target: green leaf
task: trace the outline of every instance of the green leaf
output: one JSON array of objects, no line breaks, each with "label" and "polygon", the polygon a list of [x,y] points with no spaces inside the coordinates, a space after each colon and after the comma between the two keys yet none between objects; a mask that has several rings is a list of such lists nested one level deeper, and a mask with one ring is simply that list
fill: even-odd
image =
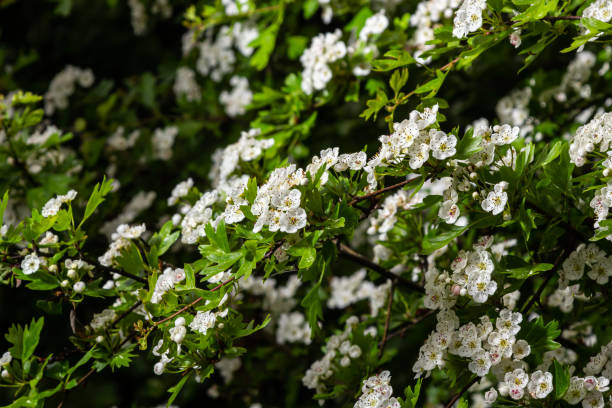
[{"label": "green leaf", "polygon": [[474,129],[470,127],[465,133],[462,139],[457,143],[456,150],[455,158],[459,160],[467,159],[468,158],[482,150],[481,144],[482,138],[479,136],[474,136]]},{"label": "green leaf", "polygon": [[361,113],[359,117],[363,117],[366,120],[373,116],[375,120],[379,111],[387,104],[388,98],[384,90],[379,87],[376,92],[376,98],[368,100],[365,104],[369,107]]},{"label": "green leaf", "polygon": [[516,22],[515,26],[521,25],[531,21],[539,20],[546,16],[548,13],[553,11],[557,9],[558,0],[539,0],[531,2],[530,6],[522,13],[512,18]]},{"label": "green leaf", "polygon": [[137,355],[131,352],[136,346],[136,344],[132,344],[132,345],[121,351],[113,355],[110,364],[111,370],[113,371],[117,368],[125,367],[129,367],[133,358]]},{"label": "green leaf", "polygon": [[33,354],[39,342],[40,338],[40,334],[42,330],[44,323],[44,317],[41,317],[37,320],[32,319],[30,326],[26,325],[23,331],[23,346],[21,356],[22,363],[28,360]]},{"label": "green leaf", "polygon": [[306,0],[303,5],[303,14],[305,19],[309,19],[311,17],[315,14],[319,7],[319,1],[317,0]]},{"label": "green leaf", "polygon": [[305,49],[308,43],[308,38],[304,36],[290,36],[287,40],[287,54],[290,59],[294,60],[300,57]]},{"label": "green leaf", "polygon": [[383,55],[387,58],[377,59],[372,62],[372,69],[375,71],[389,71],[401,67],[415,63],[416,61],[408,51],[401,49],[394,50],[390,50]]},{"label": "green leaf", "polygon": [[147,72],[142,75],[140,84],[141,102],[146,106],[150,108],[154,108],[156,99],[155,96],[155,84],[156,80],[155,76],[148,72]]},{"label": "green leaf", "polygon": [[422,247],[423,254],[427,255],[432,253],[436,250],[445,246],[450,242],[467,230],[470,226],[460,226],[443,224],[438,229],[432,231],[423,238]]},{"label": "green leaf", "polygon": [[544,325],[544,321],[542,316],[541,316],[534,320],[522,323],[521,331],[517,337],[525,339],[531,345],[531,353],[537,356],[541,356],[544,352],[557,349],[561,345],[553,340],[561,334],[561,330],[558,329],[558,321],[553,320]]},{"label": "green leaf", "polygon": [[100,204],[104,201],[105,197],[112,189],[113,181],[112,179],[106,180],[106,177],[104,177],[102,183],[97,183],[87,203],[85,211],[83,218],[77,228],[78,230],[82,225],[93,213]]},{"label": "green leaf", "polygon": [[323,318],[322,305],[322,296],[320,292],[320,282],[318,282],[310,289],[308,293],[303,299],[300,305],[305,309],[307,318],[313,335],[318,327],[318,320]]},{"label": "green leaf", "polygon": [[[185,375],[183,376],[177,384],[167,390],[171,395],[168,400],[167,406],[170,406],[175,400],[184,386],[188,379],[190,378],[192,371],[190,371]],[[205,371],[211,371],[208,375],[212,374],[213,366],[209,365]]]},{"label": "green leaf", "polygon": [[435,78],[416,88],[414,91],[417,94],[421,94],[429,92],[429,94],[425,97],[428,98],[435,96],[443,83],[448,72],[449,71],[443,72],[439,69],[436,73],[436,78]]},{"label": "green leaf", "polygon": [[8,192],[9,194],[9,190],[6,190],[4,194],[2,199],[0,201],[0,226],[4,225],[3,224],[3,216],[6,209],[8,203],[9,197]]},{"label": "green leaf", "polygon": [[417,404],[421,388],[422,382],[422,378],[419,378],[417,382],[414,387],[414,391],[410,386],[405,387],[404,394],[406,399],[404,407],[407,408],[417,408]]},{"label": "green leaf", "polygon": [[570,383],[570,373],[568,367],[560,364],[555,358],[553,361],[553,379],[555,394],[555,399],[561,399],[567,391],[569,387]]},{"label": "green leaf", "polygon": [[400,70],[395,70],[392,75],[390,81],[390,85],[395,94],[396,99],[401,89],[406,83],[408,79],[409,75],[408,69],[404,68]]}]

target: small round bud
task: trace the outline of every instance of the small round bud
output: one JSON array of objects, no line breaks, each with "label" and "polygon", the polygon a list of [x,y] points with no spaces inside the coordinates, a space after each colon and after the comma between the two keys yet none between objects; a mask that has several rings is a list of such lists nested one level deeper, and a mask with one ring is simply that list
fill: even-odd
[{"label": "small round bud", "polygon": [[62,286],[60,287],[68,287],[70,284],[71,283],[67,280],[63,280],[60,285]]},{"label": "small round bud", "polygon": [[223,329],[224,327],[224,323],[219,323],[218,326],[219,329]]},{"label": "small round bud", "polygon": [[186,322],[184,317],[180,317],[175,320],[175,326],[184,326]]},{"label": "small round bud", "polygon": [[478,173],[472,172],[469,174],[469,178],[472,180],[476,179],[478,175],[476,174]]},{"label": "small round bud", "polygon": [[158,375],[164,374],[163,373],[165,369],[165,364],[161,362],[159,362],[155,364],[153,369],[155,374]]},{"label": "small round bud", "polygon": [[607,168],[603,170],[603,176],[608,177],[610,173],[610,169],[608,168]]},{"label": "small round bud", "polygon": [[104,341],[104,337],[100,335],[101,336],[97,336],[96,338],[96,342],[100,344],[101,343]]},{"label": "small round bud", "polygon": [[480,196],[478,192],[474,191],[472,194],[472,198],[475,200],[479,199]]},{"label": "small round bud", "polygon": [[72,269],[69,269],[67,273],[67,277],[70,279],[75,279],[77,276],[76,270]]},{"label": "small round bud", "polygon": [[53,273],[57,273],[58,268],[57,265],[53,264],[48,267],[49,272]]},{"label": "small round bud", "polygon": [[10,373],[5,369],[3,369],[1,375],[1,377],[6,379],[10,377]]},{"label": "small round bud", "polygon": [[73,289],[76,293],[80,293],[84,291],[86,287],[85,283],[81,281],[74,283]]}]

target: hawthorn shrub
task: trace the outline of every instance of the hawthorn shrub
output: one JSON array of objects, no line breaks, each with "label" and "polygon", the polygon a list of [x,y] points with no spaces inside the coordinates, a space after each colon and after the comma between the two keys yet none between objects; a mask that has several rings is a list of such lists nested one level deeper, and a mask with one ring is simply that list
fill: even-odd
[{"label": "hawthorn shrub", "polygon": [[2,344],[0,395],[6,407],[132,407],[177,406],[414,408],[419,407],[603,407],[612,404],[609,385],[612,375],[611,230],[612,184],[612,46],[612,0],[521,0],[271,0],[171,1],[0,0],[0,257]]}]

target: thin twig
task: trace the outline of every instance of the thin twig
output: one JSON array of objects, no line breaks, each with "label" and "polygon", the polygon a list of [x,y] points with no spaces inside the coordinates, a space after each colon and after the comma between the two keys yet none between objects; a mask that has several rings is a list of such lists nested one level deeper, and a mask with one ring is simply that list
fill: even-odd
[{"label": "thin twig", "polygon": [[357,203],[364,200],[370,199],[379,195],[402,187],[420,178],[422,176],[418,176],[411,179],[408,179],[396,184],[386,187],[364,195],[356,197],[351,200],[348,205],[353,207]]},{"label": "thin twig", "polygon": [[131,313],[138,307],[142,304],[142,301],[139,300],[131,307],[126,311],[119,316],[111,325],[113,328],[123,319]]},{"label": "thin twig", "polygon": [[338,250],[340,255],[347,259],[362,265],[375,271],[387,278],[415,291],[422,293],[425,293],[424,288],[407,279],[393,273],[363,256],[345,244],[338,242]]},{"label": "thin twig", "polygon": [[397,327],[390,333],[389,333],[387,337],[387,341],[392,338],[399,335],[401,337],[403,337],[407,329],[421,322],[434,313],[436,311],[429,309],[420,316],[416,317],[415,319],[409,320],[403,323]]},{"label": "thin twig", "polygon": [[[189,304],[167,317],[153,324],[153,327],[157,327],[157,326],[170,320],[181,313],[196,305],[204,299],[204,297],[199,297],[193,301]],[[209,292],[214,292],[228,284],[234,281],[233,277],[228,280],[224,282],[209,290]]]},{"label": "thin twig", "polygon": [[387,306],[386,315],[384,327],[383,336],[379,349],[378,358],[380,359],[384,351],[385,345],[386,345],[389,328],[394,291],[394,284],[392,280],[391,282],[388,301]]},{"label": "thin twig", "polygon": [[445,406],[445,408],[451,408],[455,402],[461,398],[461,397],[471,386],[477,382],[480,377],[476,376],[457,393],[452,398]]}]

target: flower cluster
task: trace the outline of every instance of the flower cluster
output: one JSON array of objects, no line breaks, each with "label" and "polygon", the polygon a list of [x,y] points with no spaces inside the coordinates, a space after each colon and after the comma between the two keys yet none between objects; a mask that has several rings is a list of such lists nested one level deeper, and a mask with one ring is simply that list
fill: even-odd
[{"label": "flower cluster", "polygon": [[434,26],[444,18],[449,18],[453,16],[454,11],[460,4],[462,0],[426,0],[418,3],[415,11],[410,18],[410,25],[416,29],[412,38],[409,42],[409,45],[416,50],[414,54],[415,59],[420,63],[427,64],[431,60],[431,56],[425,59],[421,58],[421,54],[436,47],[434,45],[426,43],[434,39]]},{"label": "flower cluster", "polygon": [[[254,232],[258,232],[266,225],[270,231],[278,231],[294,233],[306,226],[307,219],[305,210],[301,207],[301,191],[294,187],[306,184],[307,180],[305,173],[302,169],[296,169],[295,165],[276,169],[272,172],[267,182],[258,188],[256,197],[250,211],[258,217],[253,229]],[[244,217],[239,205],[249,204],[245,199],[243,203],[232,202],[228,207],[233,206],[233,211],[241,216],[238,222]],[[231,221],[237,222],[233,219]]]},{"label": "flower cluster", "polygon": [[454,25],[453,30],[453,36],[460,38],[466,37],[468,33],[476,31],[482,26],[482,12],[486,9],[487,5],[485,0],[464,0],[464,1],[456,13],[453,22]]},{"label": "flower cluster", "polygon": [[[333,373],[343,367],[348,367],[353,359],[359,358],[362,352],[359,346],[350,343],[350,337],[353,331],[359,322],[359,319],[355,316],[351,316],[346,321],[344,330],[340,333],[330,336],[324,348],[326,352],[322,358],[314,362],[306,372],[302,380],[303,385],[308,388],[320,393],[325,390],[325,381],[331,377]],[[364,334],[372,334],[371,332]]]},{"label": "flower cluster", "polygon": [[303,314],[299,312],[292,312],[290,313],[285,313],[281,314],[278,320],[278,325],[276,333],[276,340],[278,344],[293,343],[299,342],[307,345],[311,343],[311,329]]},{"label": "flower cluster", "polygon": [[392,230],[397,221],[397,216],[399,211],[411,209],[414,205],[419,203],[422,199],[421,194],[412,194],[405,190],[399,190],[399,191],[390,196],[386,197],[380,209],[379,209],[369,218],[370,224],[367,233],[370,235],[377,235],[379,240],[385,240],[387,237],[387,233]]},{"label": "flower cluster", "polygon": [[77,83],[84,88],[88,88],[92,86],[94,81],[94,76],[91,69],[84,69],[70,65],[68,65],[53,78],[45,95],[45,113],[50,116],[58,109],[62,110],[68,108],[68,99],[73,93]]},{"label": "flower cluster", "polygon": [[328,65],[342,58],[346,55],[347,51],[345,43],[340,40],[341,36],[341,31],[337,29],[334,33],[319,34],[312,39],[310,47],[306,49],[300,58],[303,67],[301,87],[306,94],[311,94],[315,91],[323,90],[332,78],[332,70]]},{"label": "flower cluster", "polygon": [[140,135],[140,131],[137,129],[129,133],[129,135],[125,136],[125,129],[123,126],[119,126],[111,136],[107,138],[107,145],[110,151],[123,151],[128,149],[134,146]]},{"label": "flower cluster", "polygon": [[383,306],[388,295],[391,281],[378,286],[369,281],[365,280],[366,276],[366,269],[361,269],[352,275],[344,277],[335,276],[330,280],[331,295],[326,303],[329,308],[345,308],[350,305],[366,299],[369,301],[371,315],[375,317]]},{"label": "flower cluster", "polygon": [[146,230],[145,224],[130,226],[126,224],[118,225],[116,232],[112,234],[111,239],[112,241],[107,251],[103,255],[98,258],[98,260],[103,266],[110,267],[116,257],[117,257],[121,254],[121,250],[130,245],[130,240],[140,238],[141,236]]},{"label": "flower cluster", "polygon": [[177,69],[175,81],[173,86],[173,90],[177,98],[185,98],[188,102],[200,100],[201,96],[201,90],[196,80],[195,72],[191,69],[187,67],[181,67]]},{"label": "flower cluster", "polygon": [[216,150],[213,156],[213,165],[208,176],[214,187],[224,191],[231,191],[231,181],[230,176],[238,169],[240,161],[245,162],[256,160],[262,155],[264,150],[268,149],[274,145],[274,140],[270,138],[260,139],[256,138],[261,134],[261,129],[254,128],[247,131],[242,131],[239,140],[235,143],[230,144],[223,148]]},{"label": "flower cluster", "polygon": [[169,160],[172,156],[172,147],[174,143],[176,137],[178,133],[178,128],[175,126],[168,126],[164,128],[156,128],[152,137],[152,143],[154,151],[154,157],[163,160]]},{"label": "flower cluster", "polygon": [[425,287],[426,295],[424,301],[425,306],[430,309],[448,309],[455,304],[459,295],[469,295],[476,303],[483,303],[497,290],[497,283],[492,278],[494,267],[493,258],[489,250],[493,241],[493,237],[482,237],[474,246],[472,251],[461,250],[451,264],[452,276],[447,272],[440,273],[436,268],[431,268],[426,274],[426,282]]},{"label": "flower cluster", "polygon": [[359,39],[364,42],[366,42],[370,36],[378,35],[384,32],[387,27],[389,22],[383,11],[381,11],[376,14],[366,19],[364,26],[359,33]]},{"label": "flower cluster", "polygon": [[63,195],[59,195],[54,198],[50,199],[42,208],[41,215],[46,218],[55,216],[59,212],[61,205],[65,203],[69,203],[75,199],[77,194],[76,190],[71,190]]},{"label": "flower cluster", "polygon": [[589,362],[584,368],[584,377],[575,376],[571,377],[569,388],[562,398],[571,405],[576,405],[582,402],[582,407],[587,408],[604,408],[605,405],[603,393],[609,391],[610,378],[612,377],[612,341],[605,346],[601,347],[601,351],[596,355],[591,357]]},{"label": "flower cluster", "polygon": [[367,408],[371,407],[384,408],[400,408],[401,404],[394,396],[392,398],[393,390],[390,384],[391,377],[390,372],[386,370],[375,376],[370,377],[364,381],[362,388],[362,394],[357,402],[355,403],[354,408]]},{"label": "flower cluster", "polygon": [[222,91],[220,95],[220,101],[224,106],[225,111],[229,117],[233,117],[244,114],[246,112],[246,108],[252,101],[253,94],[249,88],[249,82],[247,78],[240,76],[233,76],[230,80],[230,84],[233,88],[230,92],[226,91]]},{"label": "flower cluster", "polygon": [[583,10],[582,16],[586,18],[591,18],[599,20],[605,22],[609,22],[612,18],[612,0],[596,0]]},{"label": "flower cluster", "polygon": [[410,113],[409,118],[393,125],[394,132],[390,135],[384,135],[379,138],[381,146],[378,152],[367,164],[365,170],[368,174],[369,189],[373,190],[377,185],[374,171],[376,167],[384,167],[399,163],[408,157],[410,169],[416,170],[421,167],[429,158],[430,151],[435,158],[442,160],[452,156],[457,152],[455,148],[457,141],[456,136],[431,127],[437,120],[438,105],[436,104],[432,107],[427,107],[421,112],[415,110]]},{"label": "flower cluster", "polygon": [[205,31],[206,38],[198,44],[197,38],[192,31],[188,31],[183,38],[183,53],[188,54],[193,48],[197,46],[199,53],[199,57],[196,63],[196,70],[203,76],[209,76],[213,81],[217,82],[221,81],[224,76],[233,71],[236,60],[236,55],[232,47],[235,45],[239,52],[245,56],[250,56],[254,49],[248,45],[258,36],[258,31],[256,27],[247,23],[243,24],[237,22],[233,27],[227,26],[222,26],[218,31],[215,39],[212,28]]},{"label": "flower cluster", "polygon": [[179,269],[166,268],[163,272],[157,279],[155,285],[154,290],[151,296],[151,303],[156,304],[161,303],[163,296],[166,292],[185,279],[185,273],[183,269],[177,268]]},{"label": "flower cluster", "polygon": [[598,284],[603,285],[607,284],[612,274],[612,256],[607,256],[606,252],[598,247],[594,242],[587,245],[581,243],[564,261],[560,272],[559,287],[563,288],[567,287],[570,282],[580,280],[583,276],[587,267],[588,269],[587,276]]}]

